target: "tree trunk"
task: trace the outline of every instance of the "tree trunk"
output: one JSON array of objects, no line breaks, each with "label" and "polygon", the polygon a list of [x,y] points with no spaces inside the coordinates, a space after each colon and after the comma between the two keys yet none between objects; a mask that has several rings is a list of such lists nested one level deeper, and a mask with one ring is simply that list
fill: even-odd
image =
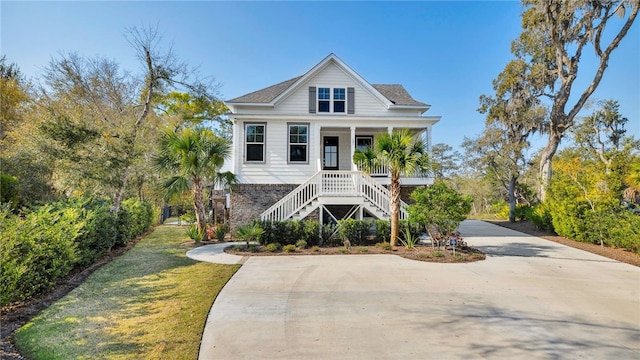
[{"label": "tree trunk", "polygon": [[129,166],[127,166],[124,171],[121,180],[121,185],[116,191],[114,195],[113,203],[111,209],[112,212],[117,214],[119,212],[124,195],[126,188],[128,180],[129,174]]},{"label": "tree trunk", "polygon": [[398,175],[394,175],[392,174],[390,186],[390,195],[391,229],[390,243],[391,247],[396,247],[398,242],[399,229],[400,201],[400,197],[401,189]]},{"label": "tree trunk", "polygon": [[514,223],[516,222],[516,218],[515,214],[516,210],[516,200],[515,191],[517,180],[517,176],[510,176],[508,193],[509,203],[509,216],[508,214],[509,219],[508,219],[510,223]]},{"label": "tree trunk", "polygon": [[202,183],[201,179],[196,179],[193,186],[194,208],[198,230],[203,233],[203,240],[208,240],[208,235],[206,231],[206,215],[203,197],[203,190]]},{"label": "tree trunk", "polygon": [[560,143],[562,135],[557,129],[552,128],[550,131],[547,144],[542,152],[539,167],[539,173],[540,181],[538,195],[540,201],[544,201],[546,197],[546,193],[552,174],[552,160]]}]

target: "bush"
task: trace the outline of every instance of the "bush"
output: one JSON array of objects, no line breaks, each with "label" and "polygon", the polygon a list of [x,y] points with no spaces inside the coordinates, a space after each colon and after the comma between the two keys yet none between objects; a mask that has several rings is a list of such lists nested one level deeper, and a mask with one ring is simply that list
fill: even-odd
[{"label": "bush", "polygon": [[197,243],[201,241],[202,240],[204,236],[203,232],[198,229],[197,225],[193,224],[187,227],[186,234],[189,238],[193,240]]},{"label": "bush", "polygon": [[25,300],[48,291],[54,285],[57,280],[66,275],[75,267],[78,259],[75,240],[80,234],[83,223],[79,221],[80,215],[75,209],[57,209],[53,206],[47,205],[25,214],[23,218],[10,214],[6,209],[0,213],[0,230],[3,239],[0,248],[0,304],[4,305],[17,301]]},{"label": "bush", "polygon": [[299,248],[304,249],[306,248],[308,244],[307,243],[305,240],[300,240],[296,242],[295,246]]},{"label": "bush", "polygon": [[265,250],[269,252],[276,252],[281,250],[282,246],[280,243],[270,243],[265,246]]},{"label": "bush", "polygon": [[296,246],[292,244],[288,244],[283,247],[283,251],[288,253],[295,252],[296,250]]},{"label": "bush", "polygon": [[384,250],[389,251],[392,249],[390,243],[388,242],[379,242],[381,243],[376,243],[376,247],[378,247]]},{"label": "bush", "polygon": [[110,211],[110,205],[108,201],[92,198],[75,198],[42,206],[26,212],[21,217],[10,214],[8,210],[0,210],[0,231],[3,235],[3,240],[0,246],[0,302],[4,304],[28,299],[48,291],[56,281],[65,276],[73,269],[90,265],[105,252],[118,245],[124,245],[134,236],[147,232],[153,217],[150,205],[136,200],[126,200],[118,217]]},{"label": "bush", "polygon": [[294,220],[290,220],[286,221],[272,221],[257,222],[263,230],[263,234],[261,237],[261,243],[266,244],[276,242],[287,245],[290,244],[294,244],[300,239],[305,238],[304,224],[303,226],[300,221]]},{"label": "bush", "polygon": [[145,233],[151,225],[153,220],[153,207],[148,203],[135,198],[130,198],[122,202],[121,208],[124,209],[128,212],[130,224],[129,239],[135,238]]},{"label": "bush", "polygon": [[342,239],[346,239],[350,241],[351,245],[355,246],[358,245],[366,245],[367,241],[367,238],[370,234],[372,225],[371,221],[363,220],[348,219],[344,219],[339,221],[340,228],[339,233]]},{"label": "bush", "polygon": [[391,229],[389,220],[377,220],[375,221],[376,229],[376,236],[375,240],[377,243],[384,242],[389,242],[390,240]]},{"label": "bush", "polygon": [[320,245],[322,240],[321,227],[319,221],[313,220],[308,220],[303,222],[303,238],[306,242],[308,246]]},{"label": "bush", "polygon": [[18,204],[20,196],[19,187],[19,180],[15,177],[4,174],[0,174],[0,203],[6,203],[10,204],[11,208],[16,208]]},{"label": "bush", "polygon": [[79,210],[84,222],[79,235],[75,240],[77,248],[78,262],[78,266],[87,266],[95,262],[105,251],[109,251],[115,246],[118,237],[117,220],[115,214],[110,211],[110,206],[109,202],[95,199],[77,199],[73,205]]},{"label": "bush", "polygon": [[312,246],[310,250],[313,252],[319,252],[320,250],[319,246]]},{"label": "bush", "polygon": [[544,203],[541,203],[532,208],[531,210],[527,215],[527,220],[533,223],[539,229],[550,231],[554,231],[551,213],[548,206]]}]

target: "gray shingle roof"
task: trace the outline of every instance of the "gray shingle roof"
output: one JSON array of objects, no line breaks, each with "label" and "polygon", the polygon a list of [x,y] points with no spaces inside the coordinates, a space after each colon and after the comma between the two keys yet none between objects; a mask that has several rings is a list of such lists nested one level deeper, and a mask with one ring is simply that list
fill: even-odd
[{"label": "gray shingle roof", "polygon": [[[252,92],[227,101],[230,103],[269,103],[285,91],[303,76],[300,76],[268,87],[263,89]],[[373,87],[389,100],[396,105],[419,106],[428,106],[427,104],[414,100],[402,85],[398,84],[372,84]]]},{"label": "gray shingle roof", "polygon": [[253,92],[227,101],[233,103],[269,103],[286,90],[298,80],[303,76],[298,76],[298,77],[273,85],[263,89],[259,90]]},{"label": "gray shingle roof", "polygon": [[402,85],[398,84],[371,84],[377,90],[384,96],[396,105],[421,106],[428,106],[427,104],[417,101],[411,97],[411,96]]}]

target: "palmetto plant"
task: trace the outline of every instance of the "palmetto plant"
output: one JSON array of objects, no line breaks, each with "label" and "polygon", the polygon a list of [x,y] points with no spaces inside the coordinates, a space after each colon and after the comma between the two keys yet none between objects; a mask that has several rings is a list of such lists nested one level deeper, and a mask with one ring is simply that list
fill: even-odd
[{"label": "palmetto plant", "polygon": [[167,130],[161,135],[159,143],[159,153],[154,159],[155,168],[163,175],[169,176],[162,181],[161,186],[167,198],[178,196],[191,191],[193,196],[193,202],[198,231],[202,233],[202,239],[207,238],[205,208],[203,196],[204,185],[211,182],[224,162],[230,155],[230,146],[227,141],[215,135],[209,129],[194,129],[188,128],[178,132]]},{"label": "palmetto plant", "polygon": [[368,173],[377,165],[387,166],[391,177],[390,182],[390,197],[391,233],[390,242],[393,247],[397,246],[399,230],[399,218],[401,202],[400,195],[401,186],[400,181],[401,175],[408,176],[420,174],[429,174],[431,167],[431,162],[426,143],[417,137],[408,129],[402,129],[387,133],[381,133],[376,135],[373,148],[365,150],[356,150],[353,157],[354,163],[359,164],[362,170]]},{"label": "palmetto plant", "polygon": [[247,249],[249,248],[250,242],[258,240],[260,236],[265,232],[258,223],[252,223],[254,224],[249,224],[239,227],[235,231],[236,237],[242,240],[246,241]]}]

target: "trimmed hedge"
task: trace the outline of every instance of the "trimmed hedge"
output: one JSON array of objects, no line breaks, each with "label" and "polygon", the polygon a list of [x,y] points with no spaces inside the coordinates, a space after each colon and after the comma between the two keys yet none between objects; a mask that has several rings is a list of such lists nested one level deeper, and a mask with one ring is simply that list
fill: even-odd
[{"label": "trimmed hedge", "polygon": [[56,281],[65,276],[73,269],[85,267],[93,263],[105,252],[116,246],[124,246],[131,239],[143,234],[149,227],[152,221],[153,212],[150,205],[135,199],[130,199],[123,202],[121,210],[117,215],[111,212],[109,202],[90,198],[76,198],[42,206],[15,216],[7,209],[0,210],[0,230],[2,237],[0,244],[0,306],[19,301],[23,301],[46,292],[52,288]]},{"label": "trimmed hedge", "polygon": [[[334,234],[335,225],[325,225],[321,227],[320,222],[312,220],[299,221],[295,220],[283,221],[268,221],[258,222],[264,232],[259,240],[261,244],[278,243],[285,245],[294,245],[300,240],[304,240],[309,247],[326,245],[333,246],[343,246],[343,239],[348,239],[352,246],[369,245],[380,242],[388,242],[390,238],[390,220],[365,220],[345,219],[340,221],[340,227],[338,233]],[[419,225],[411,223],[406,220],[400,220],[399,238],[404,239],[407,228],[413,237],[418,237],[422,233]]]}]

